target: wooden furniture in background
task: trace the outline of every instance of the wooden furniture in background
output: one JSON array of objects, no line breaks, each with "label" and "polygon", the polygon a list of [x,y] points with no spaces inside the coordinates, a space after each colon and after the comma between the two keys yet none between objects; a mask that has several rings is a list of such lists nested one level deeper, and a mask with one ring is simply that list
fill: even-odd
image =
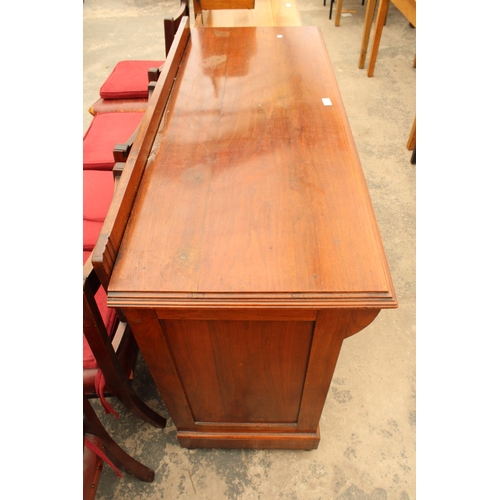
[{"label": "wooden furniture in background", "polygon": [[118,62],[101,87],[99,100],[98,98],[88,110],[93,115],[102,113],[125,112],[144,112],[147,105],[149,75],[149,71],[152,67],[158,69],[163,63],[163,61],[124,60]]},{"label": "wooden furniture in background", "polygon": [[366,57],[370,36],[371,30],[373,22],[377,0],[367,0],[367,4],[366,6],[362,37],[360,55],[358,66],[360,69],[364,69]]},{"label": "wooden furniture in background", "polygon": [[299,26],[302,24],[300,15],[295,0],[255,0],[255,5],[253,9],[228,9],[204,10],[196,15],[194,25],[196,27],[254,27],[277,26]]},{"label": "wooden furniture in background", "polygon": [[318,447],[320,418],[343,340],[370,324],[382,308],[397,308],[395,294],[366,183],[324,41],[316,27],[226,28],[190,28],[184,17],[129,155],[112,203],[93,256],[93,266],[107,285],[109,306],[118,308],[127,320],[176,427],[181,446],[192,447],[312,449]]},{"label": "wooden furniture in background", "polygon": [[416,143],[416,116],[415,118],[412,127],[407,144],[407,149],[412,151],[415,147]]},{"label": "wooden furniture in background", "polygon": [[[406,18],[412,26],[416,28],[416,0],[384,0],[380,0],[377,16],[371,54],[367,73],[369,77],[373,76],[379,45],[389,6],[389,1],[391,1]],[[360,55],[359,63],[358,65],[360,69],[364,68],[369,41],[375,10],[377,0],[368,0],[365,17]],[[416,121],[415,119],[408,139],[407,148],[414,150],[416,138]],[[416,68],[416,55],[413,62],[413,67]]]},{"label": "wooden furniture in background", "polygon": [[407,144],[407,149],[412,151],[411,162],[412,164],[416,164],[416,118],[415,116],[414,120]]},{"label": "wooden furniture in background", "polygon": [[[335,25],[336,27],[340,26],[340,18],[343,11],[342,8],[343,4],[343,0],[337,0],[336,9],[335,21]],[[331,0],[329,17],[330,21],[332,17],[333,5],[335,0]],[[363,6],[365,2],[366,1],[362,0],[361,5]],[[325,0],[325,4],[326,4],[326,0]]]},{"label": "wooden furniture in background", "polygon": [[193,0],[193,5],[195,17],[199,15],[203,10],[229,10],[252,9],[255,7],[255,0]]},{"label": "wooden furniture in background", "polygon": [[[390,2],[403,14],[412,26],[416,27],[416,0],[380,0],[377,15],[372,45],[372,50],[367,73],[369,77],[373,76],[379,46],[386,17]],[[362,69],[364,68],[369,41],[375,10],[376,0],[368,0],[366,10],[362,39],[359,63],[359,68]]]}]

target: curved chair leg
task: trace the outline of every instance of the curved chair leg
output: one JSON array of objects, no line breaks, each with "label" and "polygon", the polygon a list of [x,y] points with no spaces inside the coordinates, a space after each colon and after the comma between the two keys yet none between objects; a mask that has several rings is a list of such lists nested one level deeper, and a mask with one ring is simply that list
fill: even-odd
[{"label": "curved chair leg", "polygon": [[158,414],[148,406],[138,397],[133,389],[130,390],[134,393],[127,393],[127,396],[121,398],[121,402],[135,415],[153,426],[159,428],[165,428],[166,424],[166,419]]},{"label": "curved chair leg", "polygon": [[83,405],[84,415],[91,430],[101,441],[108,454],[111,461],[119,468],[140,480],[146,482],[153,482],[155,474],[153,470],[147,467],[133,458],[120,447],[116,443],[107,432],[97,416],[92,406],[84,394],[83,401]]},{"label": "curved chair leg", "polygon": [[[117,384],[117,387],[112,387],[113,392],[127,409],[132,413],[146,422],[157,428],[165,428],[166,424],[166,419],[153,410],[141,400],[133,388],[129,379],[125,379],[124,384]],[[131,343],[131,349],[138,349],[136,342],[128,325],[125,325],[125,334],[127,337],[125,341]],[[108,385],[112,386],[112,382]]]}]

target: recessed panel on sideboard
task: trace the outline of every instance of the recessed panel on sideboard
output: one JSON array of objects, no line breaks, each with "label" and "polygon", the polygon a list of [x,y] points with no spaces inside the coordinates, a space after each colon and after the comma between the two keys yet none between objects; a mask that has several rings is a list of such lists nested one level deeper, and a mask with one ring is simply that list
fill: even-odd
[{"label": "recessed panel on sideboard", "polygon": [[161,324],[195,421],[199,423],[207,422],[222,423],[296,423],[300,406],[312,338],[314,321],[251,321],[161,320]]}]

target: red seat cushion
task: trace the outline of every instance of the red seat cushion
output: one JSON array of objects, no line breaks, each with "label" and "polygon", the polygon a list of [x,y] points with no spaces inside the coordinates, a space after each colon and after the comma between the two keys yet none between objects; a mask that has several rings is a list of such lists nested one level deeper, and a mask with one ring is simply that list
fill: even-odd
[{"label": "red seat cushion", "polygon": [[139,125],[144,114],[141,112],[129,112],[125,113],[107,113],[95,115],[83,139],[83,170],[112,170],[114,165],[113,150],[116,145],[122,143],[126,143]]},{"label": "red seat cushion", "polygon": [[83,251],[92,251],[96,244],[106,215],[113,196],[114,188],[113,172],[109,171],[105,171],[83,170]]},{"label": "red seat cushion", "polygon": [[158,68],[165,62],[163,61],[133,60],[126,60],[118,63],[113,70],[100,89],[100,96],[104,99],[121,99],[148,98],[148,70],[153,67]]},{"label": "red seat cushion", "polygon": [[83,173],[83,218],[87,220],[103,222],[111,203],[114,191],[114,180],[113,173],[110,171],[84,170]]},{"label": "red seat cushion", "polygon": [[103,225],[103,221],[91,221],[84,219],[83,222],[83,251],[92,251],[96,244]]},{"label": "red seat cushion", "polygon": [[84,249],[83,254],[83,264],[84,266],[90,256],[92,252],[90,251],[85,251]]}]

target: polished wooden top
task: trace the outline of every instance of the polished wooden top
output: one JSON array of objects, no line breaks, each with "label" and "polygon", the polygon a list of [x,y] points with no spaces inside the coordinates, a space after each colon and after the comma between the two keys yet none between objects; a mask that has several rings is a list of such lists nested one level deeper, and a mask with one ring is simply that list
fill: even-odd
[{"label": "polished wooden top", "polygon": [[192,28],[190,39],[143,176],[117,258],[108,290],[110,306],[232,307],[398,307],[367,187],[334,74],[321,34],[316,27],[261,28]]}]

